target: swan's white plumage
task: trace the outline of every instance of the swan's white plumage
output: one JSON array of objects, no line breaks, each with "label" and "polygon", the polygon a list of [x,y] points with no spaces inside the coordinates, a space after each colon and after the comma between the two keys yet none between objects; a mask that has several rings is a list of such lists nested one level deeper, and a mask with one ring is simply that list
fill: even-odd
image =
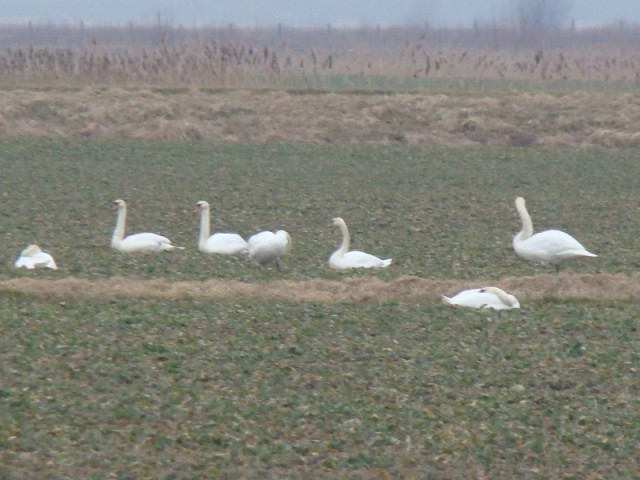
[{"label": "swan's white plumage", "polygon": [[499,310],[520,308],[519,302],[515,296],[509,294],[497,287],[483,287],[485,288],[472,289],[463,291],[450,298],[443,295],[442,300],[449,305],[466,307],[478,309],[490,309]]},{"label": "swan's white plumage", "polygon": [[52,256],[48,253],[42,251],[38,245],[33,244],[30,245],[22,251],[20,257],[16,260],[15,265],[16,268],[25,268],[29,269],[42,268],[57,269],[57,266]]},{"label": "swan's white plumage", "polygon": [[127,208],[125,200],[118,199],[113,202],[113,207],[117,212],[116,226],[111,241],[111,246],[118,251],[125,253],[154,253],[164,251],[170,251],[177,248],[181,249],[184,247],[178,247],[172,244],[168,238],[154,233],[147,232],[130,235],[125,238],[124,235],[126,220]]},{"label": "swan's white plumage", "polygon": [[208,253],[230,255],[243,255],[248,253],[248,243],[240,235],[233,233],[216,233],[210,236],[210,206],[208,202],[204,201],[200,201],[196,203],[196,211],[200,212],[201,216],[200,225],[200,234],[198,247],[201,252]]},{"label": "swan's white plumage", "polygon": [[261,265],[264,265],[275,261],[277,268],[280,268],[280,258],[289,253],[292,247],[292,241],[289,233],[283,230],[279,230],[275,232],[265,231],[257,233],[249,238],[248,243],[248,250],[249,256],[252,260]]},{"label": "swan's white plumage", "polygon": [[392,259],[381,259],[373,255],[358,250],[349,251],[350,243],[350,237],[347,225],[342,218],[337,217],[333,219],[333,225],[339,227],[343,237],[341,245],[331,256],[329,260],[330,267],[337,270],[344,270],[356,268],[384,268],[388,266],[392,263]]},{"label": "swan's white plumage", "polygon": [[514,202],[522,223],[522,229],[513,239],[513,248],[517,255],[531,262],[543,265],[557,265],[569,259],[580,257],[598,257],[584,248],[575,238],[564,232],[557,230],[549,230],[533,234],[533,226],[531,218],[526,209],[524,198],[518,196]]}]

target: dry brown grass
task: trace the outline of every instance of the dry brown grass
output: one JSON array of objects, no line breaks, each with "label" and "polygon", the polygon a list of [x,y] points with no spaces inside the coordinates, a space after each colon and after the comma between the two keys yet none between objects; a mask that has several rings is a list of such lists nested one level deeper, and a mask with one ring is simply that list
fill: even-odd
[{"label": "dry brown grass", "polygon": [[164,280],[147,280],[117,277],[106,280],[87,280],[72,277],[58,280],[22,278],[0,281],[0,292],[58,299],[91,299],[130,298],[152,300],[233,300],[282,301],[297,303],[352,303],[378,301],[439,301],[441,294],[451,295],[463,289],[492,285],[497,285],[515,295],[523,302],[551,300],[583,299],[599,302],[640,301],[640,274],[631,275],[598,273],[578,275],[564,274],[549,274],[521,277],[507,277],[498,281],[483,279],[471,281],[425,279],[413,276],[404,276],[388,282],[372,277],[349,278],[339,281],[322,280],[292,281],[276,281],[264,283],[251,283],[221,280],[172,282]]},{"label": "dry brown grass", "polygon": [[121,138],[164,140],[199,140],[215,142],[263,142],[267,141],[334,143],[404,143],[412,146],[441,145],[591,146],[628,147],[640,146],[640,99],[632,94],[569,93],[561,95],[516,93],[487,95],[430,95],[418,93],[403,93],[383,95],[366,95],[351,93],[330,93],[300,94],[295,92],[238,90],[229,91],[185,90],[167,92],[154,89],[84,88],[76,90],[47,90],[19,89],[4,91],[0,99],[0,136],[21,136],[112,139]]}]

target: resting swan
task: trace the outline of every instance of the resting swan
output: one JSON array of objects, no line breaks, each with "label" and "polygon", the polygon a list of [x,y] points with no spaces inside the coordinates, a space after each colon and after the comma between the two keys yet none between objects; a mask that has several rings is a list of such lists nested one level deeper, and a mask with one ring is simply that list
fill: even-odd
[{"label": "resting swan", "polygon": [[290,252],[292,247],[292,241],[289,233],[283,230],[278,230],[277,232],[263,231],[251,236],[248,241],[248,252],[251,259],[262,266],[271,262],[275,262],[277,270],[281,269],[280,258]]},{"label": "resting swan", "polygon": [[498,310],[520,308],[520,305],[515,296],[509,294],[497,287],[484,287],[484,288],[465,290],[450,298],[443,295],[441,300],[450,305],[467,307],[479,309],[491,309]]},{"label": "resting swan", "polygon": [[199,250],[204,253],[208,253],[230,255],[240,255],[248,253],[248,244],[240,235],[233,233],[217,233],[210,236],[210,206],[208,202],[204,201],[196,202],[195,211],[201,213],[200,224],[200,235],[198,245]]},{"label": "resting swan", "polygon": [[170,251],[177,248],[181,249],[185,248],[173,245],[169,239],[163,236],[148,232],[135,234],[124,237],[127,210],[126,201],[118,199],[113,202],[113,209],[117,211],[117,216],[116,225],[111,242],[111,247],[121,252],[128,253],[152,253],[164,251]]},{"label": "resting swan", "polygon": [[22,251],[20,257],[16,260],[15,265],[16,268],[21,268],[23,267],[28,269],[41,268],[57,269],[57,266],[53,258],[50,254],[43,252],[38,245],[32,244]]},{"label": "resting swan", "polygon": [[555,265],[559,271],[559,264],[567,260],[578,257],[596,257],[598,256],[586,250],[576,239],[564,232],[557,230],[549,230],[534,234],[532,221],[526,209],[524,197],[516,197],[515,205],[522,222],[522,229],[513,239],[513,247],[517,255],[531,262],[543,265]]},{"label": "resting swan", "polygon": [[333,225],[339,227],[343,237],[341,245],[331,256],[329,260],[330,267],[337,270],[345,270],[355,268],[384,268],[388,266],[392,263],[392,259],[387,259],[383,260],[373,255],[360,251],[348,251],[350,246],[350,235],[346,224],[343,219],[338,217],[333,219]]}]

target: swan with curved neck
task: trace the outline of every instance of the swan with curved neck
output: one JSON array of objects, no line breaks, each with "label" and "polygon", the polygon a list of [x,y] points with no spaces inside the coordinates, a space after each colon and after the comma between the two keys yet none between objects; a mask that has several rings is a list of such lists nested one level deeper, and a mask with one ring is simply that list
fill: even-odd
[{"label": "swan with curved neck", "polygon": [[21,252],[21,255],[14,264],[16,268],[25,268],[29,269],[42,268],[57,269],[57,266],[52,256],[48,253],[43,252],[39,246],[34,244],[31,244]]},{"label": "swan with curved neck", "polygon": [[280,259],[291,252],[292,246],[292,240],[288,232],[281,230],[275,232],[263,231],[258,233],[250,237],[248,241],[248,253],[250,258],[255,262],[262,266],[274,262],[279,271],[281,267]]},{"label": "swan with curved neck", "polygon": [[117,211],[116,224],[111,241],[111,247],[120,252],[127,253],[153,253],[185,248],[173,245],[169,239],[158,234],[145,232],[131,235],[124,237],[127,209],[126,201],[118,199],[113,202],[113,209]]},{"label": "swan with curved neck", "polygon": [[557,270],[562,262],[575,258],[584,257],[598,257],[587,250],[575,238],[564,232],[557,230],[549,230],[533,234],[533,226],[531,218],[526,208],[524,198],[518,196],[515,201],[515,206],[522,223],[522,229],[513,239],[513,248],[517,255],[531,262],[543,265],[555,265]]},{"label": "swan with curved neck", "polygon": [[388,266],[392,263],[392,259],[387,259],[383,260],[373,255],[358,250],[349,251],[350,245],[350,236],[348,228],[345,222],[342,218],[337,217],[333,219],[332,223],[339,228],[342,234],[342,242],[340,246],[331,256],[329,260],[330,267],[337,270],[344,270],[356,268],[384,268]]},{"label": "swan with curved neck", "polygon": [[490,286],[484,288],[465,290],[450,298],[443,295],[442,300],[447,304],[454,306],[460,306],[479,309],[489,309],[500,310],[520,308],[520,304],[516,297],[497,287]]},{"label": "swan with curved neck", "polygon": [[248,253],[248,244],[240,235],[233,233],[216,233],[210,236],[210,206],[208,202],[204,201],[196,202],[195,211],[200,213],[200,233],[198,245],[198,249],[203,253],[207,253],[229,255],[243,255]]}]

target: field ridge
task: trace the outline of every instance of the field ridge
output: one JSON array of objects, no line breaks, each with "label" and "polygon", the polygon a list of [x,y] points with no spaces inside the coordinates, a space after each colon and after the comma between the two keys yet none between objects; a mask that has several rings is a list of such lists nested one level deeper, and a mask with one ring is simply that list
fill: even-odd
[{"label": "field ridge", "polygon": [[156,89],[90,88],[74,89],[6,89],[0,97],[0,137],[127,139],[170,141],[198,141],[222,143],[275,142],[428,146],[432,145],[461,146],[635,147],[640,146],[640,103],[636,95],[620,93],[574,92],[561,94],[504,92],[500,94],[477,93],[465,95],[411,92],[378,94],[359,92],[312,91],[305,94],[275,90],[217,90],[185,89],[172,91]]},{"label": "field ridge", "polygon": [[386,282],[374,277],[357,277],[340,280],[329,280],[315,279],[302,281],[282,280],[255,283],[223,280],[187,281],[148,280],[125,277],[116,277],[99,280],[90,280],[71,277],[56,279],[17,278],[0,281],[0,294],[19,294],[37,297],[65,299],[126,298],[153,300],[223,300],[284,301],[294,303],[349,303],[395,301],[438,300],[442,294],[450,295],[466,288],[477,288],[492,285],[499,286],[515,295],[522,301],[582,299],[603,302],[640,300],[640,274],[616,274],[597,273],[593,274],[546,274],[531,276],[507,277],[497,280],[480,279],[476,280],[455,280],[429,279],[407,275]]}]

